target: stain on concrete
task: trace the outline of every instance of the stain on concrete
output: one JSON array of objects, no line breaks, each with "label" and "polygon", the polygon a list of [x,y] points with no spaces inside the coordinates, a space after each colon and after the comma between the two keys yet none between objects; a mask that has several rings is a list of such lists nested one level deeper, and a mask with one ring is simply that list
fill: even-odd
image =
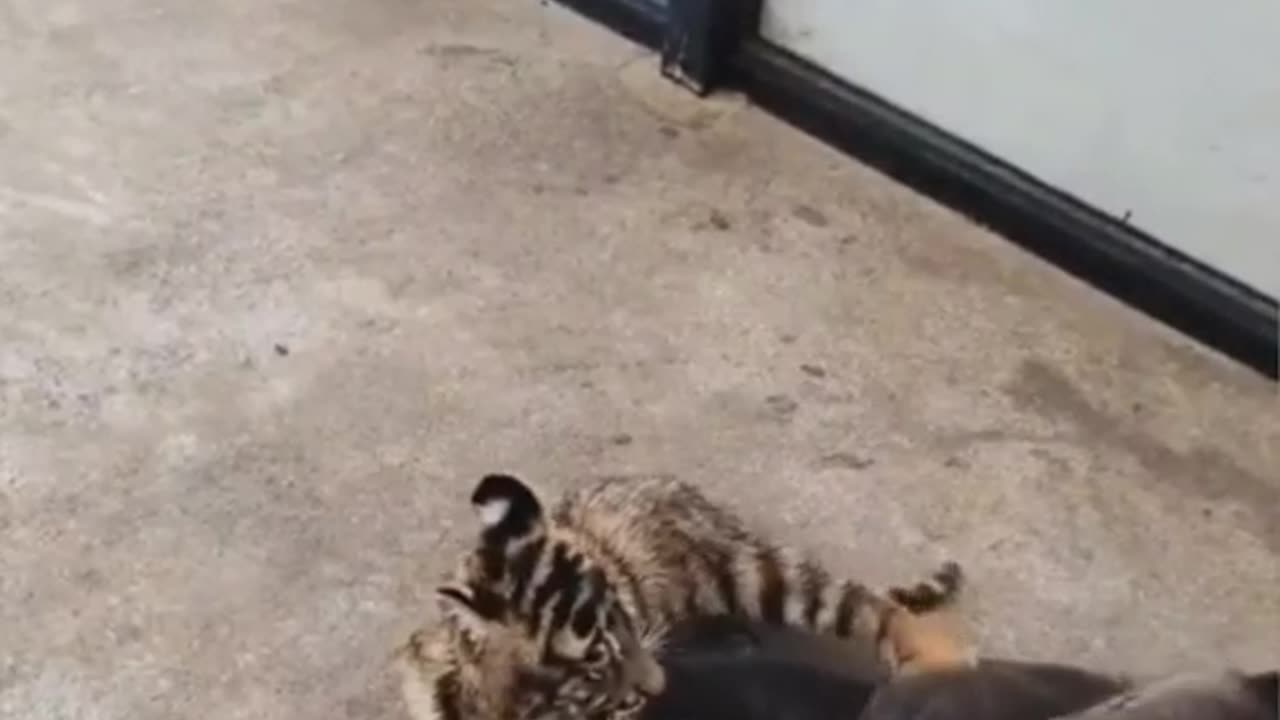
[{"label": "stain on concrete", "polygon": [[848,452],[836,452],[822,456],[819,460],[819,465],[824,468],[837,469],[863,470],[872,466],[876,462],[872,458]]},{"label": "stain on concrete", "polygon": [[1118,449],[1133,456],[1148,471],[1140,478],[1174,489],[1199,502],[1229,502],[1245,509],[1251,517],[1250,529],[1276,553],[1280,555],[1280,481],[1248,471],[1218,449],[1201,445],[1181,452],[1139,429],[1140,418],[1115,416],[1097,409],[1085,393],[1062,372],[1045,363],[1030,358],[1021,365],[1017,376],[1006,391],[1021,406],[1041,414],[1069,421],[1074,431],[1074,442],[1084,447],[1106,447]]},{"label": "stain on concrete", "polygon": [[799,366],[801,371],[808,376],[819,379],[825,378],[827,376],[827,372],[822,366],[809,363],[804,363]]},{"label": "stain on concrete", "polygon": [[492,48],[485,48],[467,44],[447,43],[443,44],[434,44],[425,46],[421,51],[424,55],[446,59],[463,59],[481,57],[488,57],[498,54],[499,50]]},{"label": "stain on concrete", "polygon": [[730,229],[732,225],[728,217],[723,212],[713,209],[709,217],[709,221],[712,227],[720,231],[726,231]]},{"label": "stain on concrete", "polygon": [[785,394],[774,394],[765,397],[765,405],[771,416],[783,421],[790,420],[799,408],[799,404],[796,400]]},{"label": "stain on concrete", "polygon": [[815,228],[824,228],[828,226],[830,222],[825,214],[809,205],[802,204],[798,204],[792,207],[792,215],[805,224]]}]

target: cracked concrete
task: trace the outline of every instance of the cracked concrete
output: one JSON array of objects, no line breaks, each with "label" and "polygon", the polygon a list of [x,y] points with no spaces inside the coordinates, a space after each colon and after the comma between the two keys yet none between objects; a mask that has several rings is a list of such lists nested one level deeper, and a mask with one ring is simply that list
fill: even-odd
[{"label": "cracked concrete", "polygon": [[990,234],[730,97],[700,102],[657,79],[654,58],[559,8],[511,0],[241,0],[197,5],[135,0],[0,0],[0,678],[0,718],[402,718],[386,656],[411,626],[430,616],[430,585],[472,526],[463,500],[480,472],[506,468],[553,489],[594,474],[666,472],[697,481],[776,534],[814,549],[838,568],[878,582],[903,578],[947,556],[965,563],[974,582],[967,603],[987,652],[1145,672],[1234,664],[1250,668],[1280,665],[1280,426],[1274,386],[1082,286]]}]

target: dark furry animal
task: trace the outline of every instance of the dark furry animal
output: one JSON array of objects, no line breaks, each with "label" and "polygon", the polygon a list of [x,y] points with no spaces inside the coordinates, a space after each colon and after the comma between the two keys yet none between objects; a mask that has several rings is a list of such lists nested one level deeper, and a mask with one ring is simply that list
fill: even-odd
[{"label": "dark furry animal", "polygon": [[1233,672],[1179,676],[1136,686],[1126,679],[1062,665],[986,659],[976,667],[888,679],[872,658],[850,656],[848,646],[832,645],[829,639],[800,631],[722,620],[686,623],[678,627],[662,660],[672,682],[646,709],[641,720],[1277,720],[1280,716],[1280,672],[1245,675]]},{"label": "dark furry animal", "polygon": [[1125,680],[1072,667],[1053,664],[984,659],[972,670],[943,672],[906,678],[882,684],[858,720],[1051,720],[1092,706],[1130,688]]},{"label": "dark furry animal", "polygon": [[641,720],[855,720],[875,690],[875,684],[884,672],[872,653],[860,656],[845,643],[802,631],[741,622],[735,619],[715,618],[676,625],[669,644],[660,659],[667,671],[668,685],[645,707]]},{"label": "dark furry animal", "polygon": [[1276,671],[1251,675],[1230,671],[1221,673],[1177,676],[1149,684],[1122,694],[1062,720],[1277,720],[1280,716],[1280,673]]},{"label": "dark furry animal", "polygon": [[643,720],[1046,720],[1086,708],[1129,688],[1122,680],[1074,668],[1055,665],[982,660],[976,668],[944,670],[913,676],[887,677],[871,656],[855,656],[848,646],[835,646],[829,639],[796,630],[723,620],[683,624],[662,661],[672,682],[644,713]]},{"label": "dark furry animal", "polygon": [[884,684],[874,695],[859,720],[1277,720],[1280,716],[1280,691],[1277,672],[1249,675],[1233,671],[1179,675],[1134,685],[1120,679],[1063,666],[985,660],[976,668],[901,679]]}]

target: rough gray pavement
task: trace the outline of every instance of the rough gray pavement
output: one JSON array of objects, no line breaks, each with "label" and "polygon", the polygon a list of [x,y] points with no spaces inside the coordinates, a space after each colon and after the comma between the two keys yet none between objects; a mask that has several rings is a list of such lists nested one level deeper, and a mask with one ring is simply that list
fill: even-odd
[{"label": "rough gray pavement", "polygon": [[431,617],[431,585],[473,527],[465,496],[481,472],[509,469],[552,489],[601,473],[673,473],[702,484],[778,535],[813,548],[838,568],[880,583],[912,576],[949,556],[966,564],[974,583],[966,604],[987,652],[1143,671],[1280,664],[1280,429],[1274,386],[1025,255],[1006,242],[730,97],[700,102],[659,80],[653,57],[562,9],[522,0],[263,0],[181,3],[141,0],[0,0],[0,715],[0,719],[403,718],[386,658],[411,627]]}]

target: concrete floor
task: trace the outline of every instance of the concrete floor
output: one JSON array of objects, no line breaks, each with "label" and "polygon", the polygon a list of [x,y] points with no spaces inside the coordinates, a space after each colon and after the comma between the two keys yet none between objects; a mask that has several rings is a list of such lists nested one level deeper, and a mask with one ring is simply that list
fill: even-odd
[{"label": "concrete floor", "polygon": [[472,527],[464,497],[481,472],[508,468],[553,488],[599,473],[674,473],[704,484],[760,524],[870,581],[901,580],[948,556],[965,563],[974,581],[968,604],[988,652],[1146,672],[1223,664],[1280,665],[1280,423],[1274,386],[1087,289],[993,236],[730,97],[702,103],[659,81],[652,57],[563,10],[524,0],[238,0],[171,4],[152,0],[0,0],[0,668],[0,718],[402,718],[387,653],[430,609],[431,584]]}]

